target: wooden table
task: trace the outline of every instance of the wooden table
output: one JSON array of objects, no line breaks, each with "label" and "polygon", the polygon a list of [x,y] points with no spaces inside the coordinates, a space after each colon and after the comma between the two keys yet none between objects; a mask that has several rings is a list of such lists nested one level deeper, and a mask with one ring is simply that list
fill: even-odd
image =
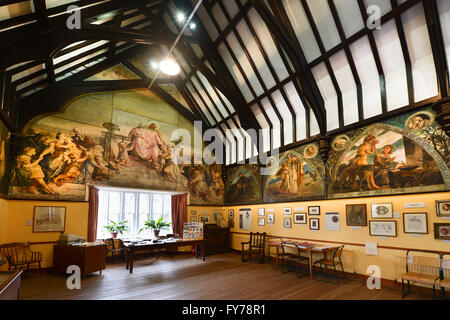
[{"label": "wooden table", "polygon": [[98,271],[101,272],[106,266],[106,244],[95,243],[90,245],[54,245],[53,260],[53,271],[63,273],[67,273],[67,267],[71,265],[79,265],[82,276]]},{"label": "wooden table", "polygon": [[0,300],[19,300],[19,290],[21,283],[21,275],[23,271],[19,270],[15,271],[0,271]]},{"label": "wooden table", "polygon": [[[148,241],[143,241],[136,243],[128,242],[124,242],[124,246],[126,254],[126,269],[131,273],[133,273],[134,260],[134,256],[136,252],[141,251],[149,251],[158,250],[158,251],[162,248],[176,248],[186,246],[195,246],[195,258],[198,258],[198,251],[199,245],[201,248],[202,260],[205,261],[205,245],[206,239],[176,239],[174,240],[162,240],[158,242]],[[159,257],[157,254],[157,260]]]},{"label": "wooden table", "polygon": [[[333,245],[327,246],[315,243],[308,242],[290,241],[283,241],[286,247],[297,248],[297,244],[301,249],[301,251],[307,252],[309,256],[309,265],[310,279],[313,280],[313,264],[312,257],[314,252],[319,253],[323,253],[325,259],[326,257],[326,252],[330,250],[335,249],[339,247],[339,245]],[[276,269],[279,270],[279,251],[281,247],[281,241],[274,242],[270,242],[268,245],[269,251],[270,256],[270,247],[276,247]]]}]

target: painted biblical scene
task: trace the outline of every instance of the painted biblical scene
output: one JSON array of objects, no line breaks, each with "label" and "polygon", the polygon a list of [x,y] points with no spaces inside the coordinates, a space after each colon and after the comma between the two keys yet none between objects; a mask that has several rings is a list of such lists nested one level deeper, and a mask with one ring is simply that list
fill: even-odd
[{"label": "painted biblical scene", "polygon": [[228,169],[227,174],[227,179],[225,185],[225,204],[246,204],[261,203],[261,178],[259,166],[254,164],[246,164],[244,165],[238,165],[235,167]]},{"label": "painted biblical scene", "polygon": [[0,121],[0,194],[7,194],[8,177],[6,173],[7,163],[6,165],[7,159],[7,146],[8,148],[7,141],[9,133],[8,130],[1,120]]},{"label": "painted biblical scene", "polygon": [[218,164],[207,165],[205,164],[182,165],[180,167],[184,175],[187,179],[190,193],[190,205],[223,205],[224,201],[224,194],[225,188],[222,176],[222,165]]},{"label": "painted biblical scene", "polygon": [[326,193],[324,181],[324,166],[316,144],[312,144],[281,153],[272,174],[264,177],[264,202],[269,203],[275,202],[292,201],[310,199],[324,198]]},{"label": "painted biblical scene", "polygon": [[414,114],[408,114],[349,133],[350,140],[341,152],[331,152],[329,160],[330,172],[329,197],[333,198],[340,197],[394,194],[446,190],[450,189],[450,178],[448,170],[448,161],[449,139],[437,124],[431,111],[421,111]]},{"label": "painted biblical scene", "polygon": [[[29,127],[19,143],[19,147],[11,165],[9,194],[11,198],[85,201],[87,195],[86,190],[88,184],[175,191],[188,191],[188,180],[181,171],[180,167],[172,157],[175,146],[181,141],[170,141],[171,133],[181,125],[189,131],[193,130],[172,107],[157,101],[153,101],[154,97],[138,92],[127,92],[88,95],[80,98],[68,106],[64,114],[48,116],[37,121]],[[134,103],[134,109],[125,103]]]},{"label": "painted biblical scene", "polygon": [[86,79],[86,81],[105,80],[122,80],[137,79],[141,79],[137,75],[122,64],[118,64]]}]

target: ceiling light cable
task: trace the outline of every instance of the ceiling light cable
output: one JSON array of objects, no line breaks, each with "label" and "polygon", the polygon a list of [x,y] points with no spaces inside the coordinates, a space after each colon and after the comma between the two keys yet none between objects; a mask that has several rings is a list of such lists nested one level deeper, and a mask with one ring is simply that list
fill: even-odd
[{"label": "ceiling light cable", "polygon": [[[166,60],[171,56],[172,52],[175,48],[184,32],[189,25],[194,15],[199,7],[202,3],[203,0],[199,0],[188,18],[184,24],[183,27],[172,45],[168,53],[163,61]],[[158,77],[160,73],[160,69],[158,68],[157,72],[147,89],[151,89],[154,83]]]}]

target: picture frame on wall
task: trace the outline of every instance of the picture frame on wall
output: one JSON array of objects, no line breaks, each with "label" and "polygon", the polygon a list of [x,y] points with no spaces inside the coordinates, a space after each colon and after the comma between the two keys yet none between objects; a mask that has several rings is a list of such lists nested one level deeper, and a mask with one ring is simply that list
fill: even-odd
[{"label": "picture frame on wall", "polygon": [[292,209],[290,208],[285,208],[283,209],[284,215],[291,215],[292,211]]},{"label": "picture frame on wall", "polygon": [[191,216],[193,216],[197,215],[197,210],[191,210]]},{"label": "picture frame on wall", "polygon": [[265,214],[265,209],[263,208],[258,208],[258,216],[264,216]]},{"label": "picture frame on wall", "polygon": [[228,212],[228,219],[234,219],[234,209],[229,209]]},{"label": "picture frame on wall", "polygon": [[284,228],[288,229],[291,228],[292,224],[291,218],[284,218]]},{"label": "picture frame on wall", "polygon": [[320,215],[320,206],[309,206],[308,209],[308,214],[311,215],[316,216]]},{"label": "picture frame on wall", "polygon": [[228,228],[234,228],[234,224],[235,226],[234,221],[234,220],[228,220]]},{"label": "picture frame on wall", "polygon": [[320,228],[319,218],[310,218],[309,221],[309,229],[312,230],[319,230]]},{"label": "picture frame on wall", "polygon": [[428,226],[427,213],[423,212],[425,213],[403,213],[403,221],[404,233],[423,234],[428,234]]},{"label": "picture frame on wall", "polygon": [[369,234],[372,236],[377,236],[396,237],[397,235],[397,228],[396,221],[388,221],[374,220],[370,220],[369,223]]},{"label": "picture frame on wall", "polygon": [[437,239],[446,240],[450,240],[450,223],[434,223],[434,238]]},{"label": "picture frame on wall", "polygon": [[304,213],[294,213],[294,224],[306,224],[307,222],[307,217],[306,212]]},{"label": "picture frame on wall", "polygon": [[33,232],[37,233],[40,232],[65,232],[66,214],[66,207],[58,206],[34,206],[33,227]]},{"label": "picture frame on wall", "polygon": [[198,217],[198,222],[203,222],[201,223],[208,224],[210,221],[210,216],[208,215],[201,215],[199,216]]},{"label": "picture frame on wall", "polygon": [[380,219],[393,218],[393,208],[392,203],[379,203],[377,204],[372,204],[371,207],[371,217],[374,219]]},{"label": "picture frame on wall", "polygon": [[267,216],[267,224],[274,224],[274,213],[268,213]]},{"label": "picture frame on wall", "polygon": [[190,220],[191,224],[193,222],[197,222],[197,217],[193,216],[191,216]]},{"label": "picture frame on wall", "polygon": [[439,216],[450,217],[450,200],[437,200],[436,203],[436,212],[437,216]]},{"label": "picture frame on wall", "polygon": [[346,206],[346,222],[347,226],[367,226],[367,219],[366,204],[349,204],[347,205]]},{"label": "picture frame on wall", "polygon": [[258,218],[258,226],[264,226],[265,224],[265,219],[263,218]]}]

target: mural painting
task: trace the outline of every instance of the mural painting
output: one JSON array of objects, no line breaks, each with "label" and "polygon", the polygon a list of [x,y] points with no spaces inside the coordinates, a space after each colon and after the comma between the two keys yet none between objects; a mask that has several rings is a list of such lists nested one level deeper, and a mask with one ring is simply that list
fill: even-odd
[{"label": "mural painting", "polygon": [[316,144],[311,144],[296,149],[290,150],[281,154],[278,161],[278,165],[272,174],[264,177],[264,187],[263,191],[264,197],[264,202],[269,203],[275,202],[292,201],[310,199],[324,198],[326,193],[324,178],[325,169]]},{"label": "mural painting", "polygon": [[181,166],[184,176],[188,179],[188,183],[190,194],[190,205],[223,205],[224,201],[224,194],[225,188],[222,176],[222,165],[218,164],[207,165],[203,164],[182,165]]},{"label": "mural painting", "polygon": [[339,139],[338,143],[333,142],[328,164],[330,180],[328,192],[330,198],[345,197],[352,197],[446,190],[450,189],[450,178],[448,170],[449,158],[449,139],[435,121],[433,113],[427,110],[408,114],[363,128],[348,133],[348,140],[340,136],[334,139]]},{"label": "mural painting", "polygon": [[244,164],[246,165],[241,165],[228,169],[227,174],[227,179],[225,185],[225,204],[244,204],[261,203],[261,175],[259,166],[255,164]]},{"label": "mural painting", "polygon": [[9,133],[8,130],[4,124],[0,121],[0,194],[7,194],[8,178],[6,172],[7,150],[7,141]]}]

